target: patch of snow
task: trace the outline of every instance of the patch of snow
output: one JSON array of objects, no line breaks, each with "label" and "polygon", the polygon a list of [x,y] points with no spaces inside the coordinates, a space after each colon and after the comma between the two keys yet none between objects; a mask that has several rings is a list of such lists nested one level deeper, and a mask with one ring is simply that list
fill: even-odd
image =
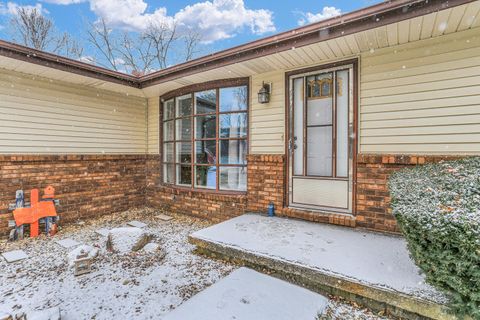
[{"label": "patch of snow", "polygon": [[60,309],[57,307],[53,307],[55,308],[52,308],[40,311],[33,311],[27,314],[26,320],[61,320],[61,316]]},{"label": "patch of snow", "polygon": [[2,255],[4,258],[8,263],[12,263],[20,261],[28,258],[28,255],[22,250],[13,250],[15,251],[11,251],[2,253]]},{"label": "patch of snow", "polygon": [[106,237],[107,237],[110,231],[109,229],[105,228],[101,228],[97,230],[95,230],[95,234],[96,233],[101,236]]},{"label": "patch of snow", "polygon": [[80,245],[80,243],[72,239],[68,238],[65,239],[57,240],[56,243],[65,248],[71,248]]},{"label": "patch of snow", "polygon": [[11,319],[12,315],[10,309],[9,311],[0,309],[0,320],[7,320]]},{"label": "patch of snow", "polygon": [[289,320],[294,319],[314,319],[326,309],[328,299],[316,293],[273,277],[265,275],[247,268],[240,268],[215,284],[196,295],[162,319],[167,320],[197,320],[230,319],[242,320],[261,319]]},{"label": "patch of snow", "polygon": [[148,243],[143,247],[142,251],[150,253],[155,252],[158,250],[159,250],[160,246],[158,243]]},{"label": "patch of snow", "polygon": [[[0,244],[2,250],[22,249],[29,255],[29,259],[11,265],[0,258],[0,309],[16,314],[47,309],[60,306],[62,320],[93,319],[99,320],[122,319],[160,319],[167,313],[198,292],[214,283],[233,270],[234,266],[224,262],[211,260],[193,253],[195,247],[186,241],[189,234],[208,225],[200,220],[187,217],[179,217],[168,223],[155,220],[154,215],[161,213],[154,210],[133,210],[129,212],[117,214],[94,220],[90,219],[85,225],[65,225],[58,236],[73,238],[80,242],[99,249],[100,253],[94,262],[92,272],[81,277],[75,277],[68,265],[67,255],[52,238],[42,237]],[[95,231],[101,228],[111,229],[124,226],[126,221],[141,219],[149,224],[148,231],[154,238],[151,242],[161,243],[162,251],[166,252],[165,257],[157,253],[137,252],[121,255],[105,250],[105,240],[99,238]]]},{"label": "patch of snow", "polygon": [[124,227],[120,228],[115,228],[110,231],[108,237],[108,242],[107,247],[111,250],[118,253],[123,254],[142,249],[148,241],[149,237],[147,233],[143,230],[139,228],[135,227]]},{"label": "patch of snow", "polygon": [[256,255],[307,267],[327,274],[363,284],[413,295],[420,295],[424,298],[436,301],[444,302],[444,296],[426,283],[424,278],[409,256],[405,240],[400,237],[362,231],[341,227],[282,218],[272,218],[259,215],[247,214],[229,220],[194,233],[191,237],[245,251]]}]

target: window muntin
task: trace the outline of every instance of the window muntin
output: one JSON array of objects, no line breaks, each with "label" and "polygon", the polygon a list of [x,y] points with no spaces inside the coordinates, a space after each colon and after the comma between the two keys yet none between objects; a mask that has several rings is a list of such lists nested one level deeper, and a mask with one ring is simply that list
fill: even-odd
[{"label": "window muntin", "polygon": [[248,91],[247,86],[237,86],[206,90],[178,96],[163,102],[163,182],[189,188],[231,191],[246,191],[246,181],[247,165],[246,157],[248,150]]}]

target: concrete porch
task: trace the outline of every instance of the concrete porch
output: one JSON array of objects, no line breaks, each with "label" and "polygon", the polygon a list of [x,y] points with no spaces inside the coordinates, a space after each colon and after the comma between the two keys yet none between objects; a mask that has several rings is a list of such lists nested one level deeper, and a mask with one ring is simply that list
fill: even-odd
[{"label": "concrete porch", "polygon": [[293,281],[320,292],[343,296],[375,310],[386,310],[394,315],[411,319],[455,319],[446,313],[446,297],[427,284],[417,268],[409,257],[404,239],[400,237],[335,226],[275,217],[272,218],[254,214],[247,214],[190,234],[189,240],[202,252],[226,259],[236,260],[248,265],[273,270],[279,276]]}]

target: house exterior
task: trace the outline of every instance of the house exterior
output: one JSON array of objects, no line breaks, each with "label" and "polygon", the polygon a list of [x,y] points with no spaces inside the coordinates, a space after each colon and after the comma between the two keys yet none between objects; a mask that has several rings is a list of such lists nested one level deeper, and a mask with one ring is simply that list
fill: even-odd
[{"label": "house exterior", "polygon": [[[42,188],[51,183],[62,201],[59,211],[66,222],[148,205],[220,221],[247,212],[265,212],[272,202],[277,215],[333,224],[391,232],[399,231],[389,208],[388,178],[393,171],[414,165],[480,154],[480,1],[455,0],[443,1],[396,0],[383,3],[226,50],[140,77],[127,75],[5,42],[0,42],[0,233],[6,234],[10,217],[7,209],[18,189]],[[268,103],[260,103],[258,93],[263,87],[270,93]]]}]

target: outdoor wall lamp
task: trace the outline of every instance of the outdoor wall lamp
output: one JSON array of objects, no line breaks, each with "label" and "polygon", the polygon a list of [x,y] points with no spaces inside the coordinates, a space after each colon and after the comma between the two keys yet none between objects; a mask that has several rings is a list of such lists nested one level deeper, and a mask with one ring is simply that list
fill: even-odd
[{"label": "outdoor wall lamp", "polygon": [[262,86],[258,93],[258,101],[260,104],[264,104],[269,102],[270,101],[270,97],[272,85],[273,84],[269,83],[262,82]]}]

